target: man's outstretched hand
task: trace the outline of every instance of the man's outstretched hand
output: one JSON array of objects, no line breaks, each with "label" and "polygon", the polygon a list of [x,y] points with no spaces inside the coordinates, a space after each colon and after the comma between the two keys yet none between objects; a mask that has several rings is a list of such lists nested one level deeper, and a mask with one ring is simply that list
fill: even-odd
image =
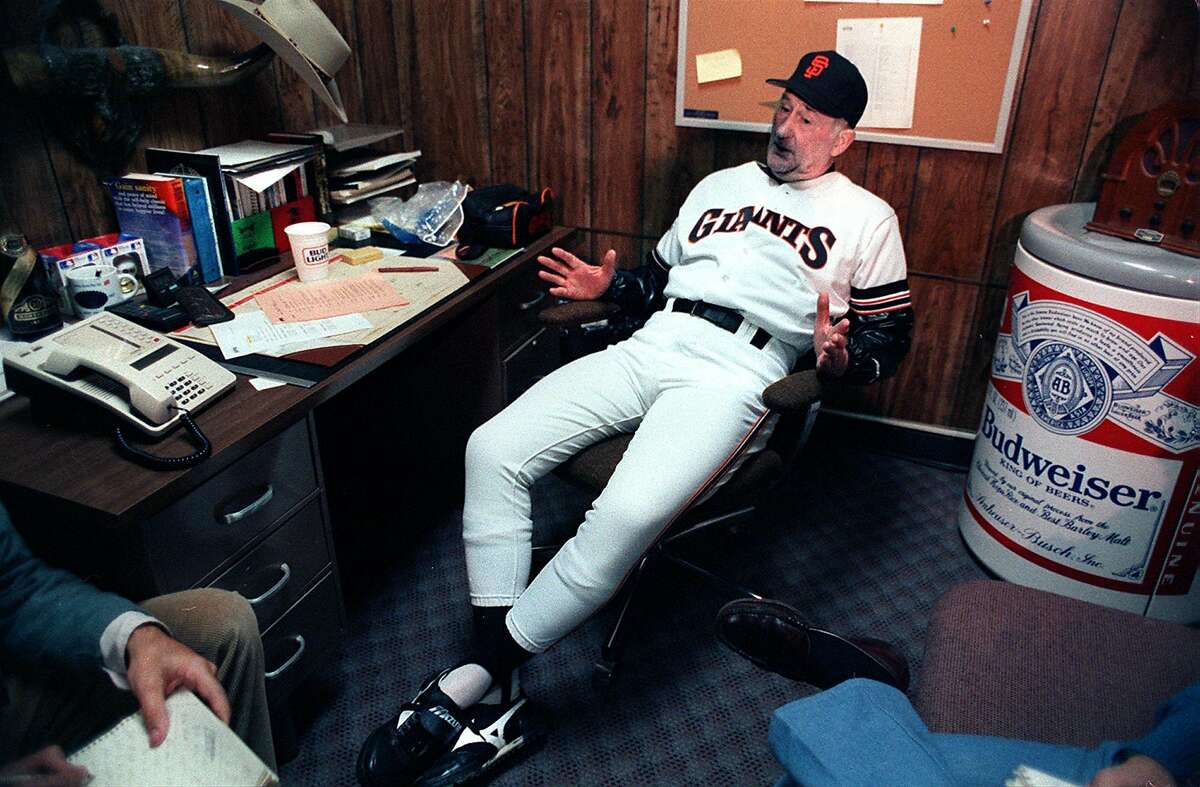
[{"label": "man's outstretched hand", "polygon": [[224,723],[229,724],[231,712],[227,697],[216,677],[217,667],[155,626],[148,624],[137,627],[129,638],[126,648],[128,681],[132,692],[138,700],[146,727],[151,748],[157,747],[166,737],[170,723],[164,699],[180,687],[191,689]]},{"label": "man's outstretched hand", "polygon": [[550,295],[576,300],[593,300],[599,298],[608,288],[615,274],[616,252],[611,249],[606,253],[599,265],[592,265],[563,249],[554,246],[551,250],[553,257],[539,256],[538,261],[547,269],[537,272],[540,278],[552,285],[549,290]]},{"label": "man's outstretched hand", "polygon": [[813,332],[813,346],[817,361],[817,372],[828,377],[841,377],[849,366],[848,342],[849,320],[844,318],[835,325],[830,325],[829,306],[829,297],[827,293],[822,293],[818,296],[816,317]]},{"label": "man's outstretched hand", "polygon": [[18,783],[32,787],[83,787],[91,778],[91,774],[84,767],[72,764],[67,760],[62,749],[56,745],[52,745],[0,768],[0,784]]}]

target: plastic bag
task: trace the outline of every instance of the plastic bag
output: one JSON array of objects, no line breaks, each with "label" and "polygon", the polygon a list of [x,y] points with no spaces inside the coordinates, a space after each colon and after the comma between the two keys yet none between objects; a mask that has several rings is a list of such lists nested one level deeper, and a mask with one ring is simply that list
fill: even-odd
[{"label": "plastic bag", "polygon": [[381,197],[370,202],[373,217],[378,221],[398,240],[405,243],[423,242],[443,247],[452,241],[463,222],[462,203],[470,188],[457,180],[453,184],[442,181],[421,183],[416,194],[406,201],[397,197]]}]

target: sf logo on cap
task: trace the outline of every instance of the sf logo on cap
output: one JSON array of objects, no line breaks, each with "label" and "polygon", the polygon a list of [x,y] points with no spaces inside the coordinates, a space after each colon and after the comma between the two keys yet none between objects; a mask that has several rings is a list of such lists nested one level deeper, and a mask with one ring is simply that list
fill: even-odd
[{"label": "sf logo on cap", "polygon": [[814,57],[811,63],[805,71],[803,75],[806,79],[810,79],[820,75],[829,64],[829,59],[823,55],[819,55]]}]

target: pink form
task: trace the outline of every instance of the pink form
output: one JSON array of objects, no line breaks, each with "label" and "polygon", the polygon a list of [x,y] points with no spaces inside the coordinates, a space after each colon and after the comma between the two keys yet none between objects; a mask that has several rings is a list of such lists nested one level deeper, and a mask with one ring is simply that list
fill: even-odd
[{"label": "pink form", "polygon": [[255,301],[272,323],[292,323],[408,305],[409,301],[402,297],[392,285],[379,276],[368,275],[359,277],[289,286],[256,295]]}]

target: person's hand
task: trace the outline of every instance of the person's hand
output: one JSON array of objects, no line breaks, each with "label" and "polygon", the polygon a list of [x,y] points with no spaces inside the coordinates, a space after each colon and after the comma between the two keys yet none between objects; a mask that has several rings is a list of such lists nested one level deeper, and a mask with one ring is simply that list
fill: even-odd
[{"label": "person's hand", "polygon": [[813,348],[816,355],[818,372],[829,377],[841,377],[849,366],[848,342],[849,320],[844,318],[835,325],[830,325],[829,306],[829,297],[826,292],[818,295],[816,316],[813,332]]},{"label": "person's hand", "polygon": [[1176,787],[1176,782],[1168,771],[1157,761],[1147,756],[1141,754],[1132,756],[1123,763],[1103,769],[1097,773],[1089,783],[1087,787]]},{"label": "person's hand", "polygon": [[616,260],[616,252],[612,249],[608,250],[599,265],[592,265],[563,249],[555,246],[551,251],[555,257],[539,256],[538,261],[547,269],[538,272],[539,277],[552,285],[548,293],[557,297],[563,297],[573,300],[593,300],[599,298],[608,288],[615,274]]},{"label": "person's hand", "polygon": [[85,784],[92,778],[86,768],[68,762],[62,749],[55,744],[0,768],[0,783],[18,783],[35,787],[79,787]]},{"label": "person's hand", "polygon": [[126,645],[127,677],[132,692],[138,700],[146,726],[151,747],[157,747],[165,738],[170,725],[164,699],[180,687],[191,689],[224,723],[229,724],[231,710],[224,691],[216,678],[217,667],[169,636],[156,625],[146,624],[135,629]]}]

